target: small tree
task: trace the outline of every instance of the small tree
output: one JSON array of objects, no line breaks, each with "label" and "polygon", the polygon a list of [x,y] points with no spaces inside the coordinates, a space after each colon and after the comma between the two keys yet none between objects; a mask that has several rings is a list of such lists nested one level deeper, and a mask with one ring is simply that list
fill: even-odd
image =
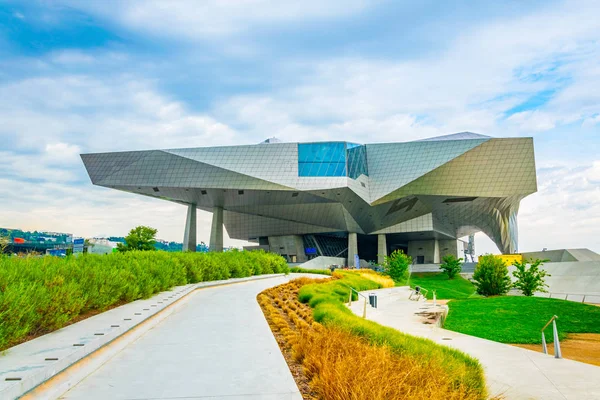
[{"label": "small tree", "polygon": [[506,294],[509,290],[511,286],[511,281],[508,273],[508,269],[503,260],[493,255],[489,254],[488,255],[480,256],[479,261],[476,267],[473,275],[473,279],[477,288],[477,293],[486,296],[499,295]]},{"label": "small tree", "polygon": [[397,282],[404,282],[408,277],[408,271],[409,267],[412,263],[412,258],[404,253],[402,250],[396,250],[389,255],[385,257],[383,265],[384,273]]},{"label": "small tree", "polygon": [[457,274],[461,272],[462,268],[461,262],[463,261],[462,257],[457,259],[454,255],[450,254],[443,257],[443,262],[440,266],[440,268],[443,272],[447,274],[449,279],[453,279]]},{"label": "small tree", "polygon": [[549,261],[547,260],[533,259],[529,261],[530,267],[527,269],[527,259],[520,262],[516,261],[512,264],[517,268],[512,273],[516,280],[516,282],[512,285],[516,288],[520,289],[525,296],[531,296],[536,292],[548,292],[544,289],[549,286],[546,284],[544,278],[551,275],[544,270],[540,270],[540,266]]},{"label": "small tree", "polygon": [[148,251],[156,251],[155,244],[156,243],[155,236],[158,230],[147,226],[138,226],[130,231],[128,235],[125,238],[125,244],[121,243],[117,243],[117,250],[120,252],[124,252],[133,250]]}]

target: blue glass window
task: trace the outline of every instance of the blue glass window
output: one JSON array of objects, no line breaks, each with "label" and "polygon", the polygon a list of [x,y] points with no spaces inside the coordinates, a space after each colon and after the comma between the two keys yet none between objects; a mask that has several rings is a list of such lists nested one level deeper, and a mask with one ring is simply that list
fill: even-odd
[{"label": "blue glass window", "polygon": [[298,156],[299,176],[308,177],[341,177],[348,176],[353,179],[358,178],[361,174],[368,175],[366,155],[366,147],[362,145],[342,142],[325,142],[321,143],[302,143],[298,144]]},{"label": "blue glass window", "polygon": [[353,179],[357,179],[360,175],[364,175],[368,176],[367,159],[366,150],[366,146],[353,144],[349,143],[347,152],[348,166],[348,177]]},{"label": "blue glass window", "polygon": [[299,176],[326,177],[335,177],[346,176],[346,152],[345,143],[341,142],[327,142],[323,143],[312,143],[298,144]]}]

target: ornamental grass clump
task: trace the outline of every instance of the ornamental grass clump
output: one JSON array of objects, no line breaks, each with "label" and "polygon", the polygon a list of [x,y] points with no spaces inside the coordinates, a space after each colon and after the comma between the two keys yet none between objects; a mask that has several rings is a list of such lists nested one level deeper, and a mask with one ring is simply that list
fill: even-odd
[{"label": "ornamental grass clump", "polygon": [[459,352],[424,339],[420,339],[357,317],[343,304],[349,298],[349,286],[359,290],[375,289],[382,286],[367,278],[371,273],[347,272],[335,272],[332,279],[320,281],[303,278],[265,291],[258,296],[259,302],[304,398],[341,400],[352,399],[386,400],[391,399],[479,400],[485,398],[486,392],[482,369],[477,361]]},{"label": "ornamental grass clump", "polygon": [[130,251],[105,255],[88,254],[77,257],[58,258],[54,257],[16,257],[0,256],[0,351],[28,339],[60,328],[84,316],[89,316],[115,306],[143,298],[147,298],[156,293],[167,290],[174,286],[197,282],[250,276],[259,274],[288,273],[286,260],[278,255],[262,252],[230,251],[223,253],[180,253]]}]

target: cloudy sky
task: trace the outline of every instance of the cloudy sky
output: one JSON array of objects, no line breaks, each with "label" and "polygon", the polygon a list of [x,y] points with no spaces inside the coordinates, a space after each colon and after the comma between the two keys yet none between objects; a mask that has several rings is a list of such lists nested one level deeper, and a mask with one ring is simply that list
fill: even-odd
[{"label": "cloudy sky", "polygon": [[[347,140],[357,142],[404,141],[467,130],[492,136],[534,136],[539,192],[523,200],[520,215],[520,249],[587,247],[600,252],[600,1],[458,1],[262,0],[136,1],[88,0],[22,1],[0,0],[0,227],[71,232],[80,236],[125,235],[132,226],[143,224],[157,227],[161,239],[182,241],[185,207],[92,186],[78,154],[90,152],[257,143],[273,135],[285,141]],[[199,213],[199,240],[209,241],[210,213]],[[477,252],[498,251],[486,237],[477,235]]]}]

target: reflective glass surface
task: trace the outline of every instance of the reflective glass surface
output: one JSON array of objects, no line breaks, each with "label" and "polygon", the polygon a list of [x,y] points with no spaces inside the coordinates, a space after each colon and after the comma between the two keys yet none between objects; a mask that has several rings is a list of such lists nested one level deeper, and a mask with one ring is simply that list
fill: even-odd
[{"label": "reflective glass surface", "polygon": [[357,179],[360,175],[364,175],[368,176],[367,158],[366,147],[362,145],[359,145],[348,143],[347,157],[348,161],[348,177],[353,179]]},{"label": "reflective glass surface", "polygon": [[312,177],[339,177],[348,176],[353,179],[358,178],[361,174],[368,175],[366,155],[366,147],[362,145],[352,143],[336,142],[327,142],[323,143],[298,143],[299,176]]},{"label": "reflective glass surface", "polygon": [[304,143],[298,144],[299,176],[326,177],[335,177],[346,176],[346,144],[342,142],[325,142],[323,143]]}]

